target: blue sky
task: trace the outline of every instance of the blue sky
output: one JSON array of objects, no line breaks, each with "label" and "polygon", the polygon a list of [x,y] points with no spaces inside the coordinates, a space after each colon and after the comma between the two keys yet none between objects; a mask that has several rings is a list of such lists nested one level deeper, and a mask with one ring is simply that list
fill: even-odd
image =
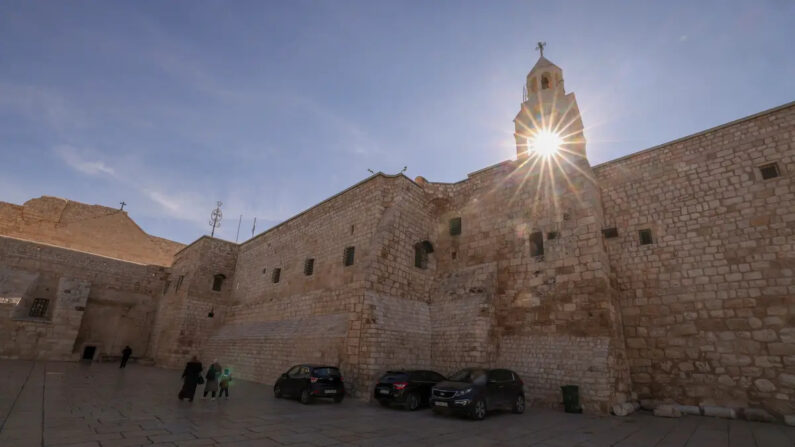
[{"label": "blue sky", "polygon": [[114,207],[123,199],[131,216],[149,233],[188,243],[209,231],[208,218],[216,200],[223,200],[225,219],[218,235],[234,241],[239,216],[243,214],[241,241],[251,235],[252,218],[257,217],[258,233],[368,176],[367,168],[395,173],[405,165],[410,178],[421,174],[432,181],[456,181],[485,166],[514,157],[512,120],[520,107],[523,79],[536,60],[535,41],[547,41],[546,56],[564,70],[567,91],[575,91],[585,123],[589,157],[592,165],[795,100],[795,1],[597,1],[430,1],[403,2],[371,1],[237,1],[35,2],[6,0],[0,4],[0,200],[20,203],[32,197],[51,195]]}]

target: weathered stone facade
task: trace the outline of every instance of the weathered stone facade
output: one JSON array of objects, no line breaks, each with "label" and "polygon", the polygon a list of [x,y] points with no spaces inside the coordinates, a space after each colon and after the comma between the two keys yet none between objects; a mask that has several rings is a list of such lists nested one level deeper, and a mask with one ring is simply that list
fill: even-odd
[{"label": "weathered stone facade", "polygon": [[[19,296],[39,296],[29,288],[33,277],[52,291],[74,290],[73,300],[87,299],[90,311],[94,292],[106,280],[117,293],[105,301],[117,303],[143,290],[141,325],[148,333],[148,354],[160,365],[179,368],[191,354],[232,367],[237,377],[270,383],[292,364],[309,361],[339,364],[354,396],[366,398],[377,376],[389,368],[428,367],[447,374],[467,365],[513,368],[523,377],[528,398],[540,405],[560,405],[560,385],[577,384],[585,411],[607,412],[613,405],[636,399],[653,402],[763,409],[780,417],[795,414],[795,211],[792,173],[795,169],[795,102],[592,168],[588,162],[582,122],[574,94],[565,92],[562,70],[542,57],[527,77],[527,94],[515,121],[517,158],[477,171],[458,183],[438,183],[379,173],[240,245],[204,236],[176,253],[166,269],[122,261],[110,276],[86,274],[99,257],[83,253],[66,267],[37,267],[19,267],[33,254],[0,260],[0,297],[13,287]],[[58,318],[75,342],[47,351],[74,355],[89,329],[76,328],[70,309],[59,304]],[[542,157],[537,139],[545,130],[564,136],[560,153]],[[3,245],[5,252],[32,250],[42,245],[14,240]],[[0,355],[24,349],[24,340],[11,347],[0,345]],[[24,328],[27,322],[0,321]],[[116,264],[104,260],[103,273]],[[97,318],[108,319],[110,314],[96,311]]]}]

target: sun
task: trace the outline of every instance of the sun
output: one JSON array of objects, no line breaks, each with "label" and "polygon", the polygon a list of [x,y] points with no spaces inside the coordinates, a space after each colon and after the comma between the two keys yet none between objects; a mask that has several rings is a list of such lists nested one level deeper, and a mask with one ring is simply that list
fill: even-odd
[{"label": "sun", "polygon": [[534,137],[527,140],[531,150],[535,152],[540,156],[549,157],[557,153],[563,141],[561,137],[556,133],[545,129],[537,132]]}]

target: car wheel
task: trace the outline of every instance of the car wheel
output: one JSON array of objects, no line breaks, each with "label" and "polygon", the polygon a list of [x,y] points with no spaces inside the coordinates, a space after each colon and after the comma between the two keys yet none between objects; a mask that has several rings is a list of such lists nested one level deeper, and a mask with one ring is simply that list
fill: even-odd
[{"label": "car wheel", "polygon": [[274,394],[275,398],[279,399],[282,398],[282,393],[281,389],[279,385],[278,385],[274,387]]},{"label": "car wheel", "polygon": [[414,411],[418,409],[420,405],[420,399],[417,393],[411,392],[413,393],[408,394],[407,398],[406,399],[406,408],[410,411]]},{"label": "car wheel", "polygon": [[341,403],[343,399],[344,396],[342,395],[337,395],[339,396],[335,396],[333,399],[335,403]]},{"label": "car wheel", "polygon": [[525,408],[525,400],[523,396],[524,395],[519,394],[514,401],[513,407],[512,409],[513,413],[520,414],[524,412]]},{"label": "car wheel", "polygon": [[473,404],[471,412],[471,417],[476,420],[483,420],[486,415],[486,405],[484,400],[478,398]]},{"label": "car wheel", "polygon": [[304,388],[301,393],[299,397],[300,402],[303,404],[309,404],[310,402],[311,397],[308,388]]}]

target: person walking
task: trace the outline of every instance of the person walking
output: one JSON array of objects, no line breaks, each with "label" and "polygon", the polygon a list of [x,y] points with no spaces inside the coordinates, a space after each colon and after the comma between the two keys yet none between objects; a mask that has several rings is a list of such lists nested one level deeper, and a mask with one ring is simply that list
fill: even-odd
[{"label": "person walking", "polygon": [[120,368],[125,368],[128,361],[132,353],[132,349],[128,345],[123,349],[122,354]]},{"label": "person walking", "polygon": [[201,375],[203,368],[201,362],[194,355],[188,363],[187,361],[182,377],[184,381],[183,386],[178,396],[180,400],[187,398],[191,402],[193,401],[197,385],[203,383],[203,380]]},{"label": "person walking", "polygon": [[230,398],[229,397],[229,386],[232,379],[230,370],[227,367],[224,371],[219,380],[219,385],[220,389],[219,394],[219,398],[225,395],[226,399]]},{"label": "person walking", "polygon": [[213,362],[208,368],[206,376],[206,383],[204,387],[203,399],[206,399],[208,392],[211,392],[211,400],[215,400],[218,389],[218,379],[220,375],[222,370],[220,365],[217,360],[213,360]]}]

